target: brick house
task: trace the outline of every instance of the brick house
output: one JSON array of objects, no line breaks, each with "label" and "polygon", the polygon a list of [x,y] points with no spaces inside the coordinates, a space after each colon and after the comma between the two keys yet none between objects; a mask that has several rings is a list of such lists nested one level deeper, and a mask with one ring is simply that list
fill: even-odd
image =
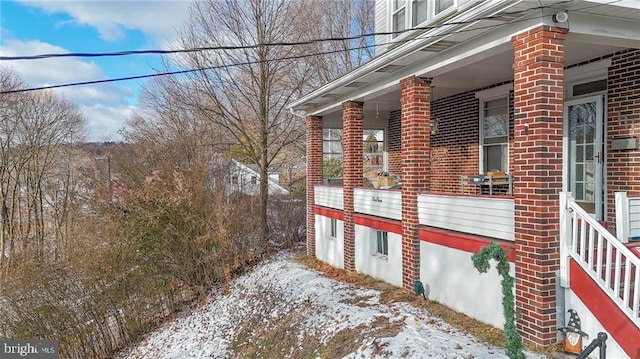
[{"label": "brick house", "polygon": [[[609,357],[640,357],[640,280],[640,253],[628,239],[640,231],[640,214],[634,214],[640,191],[640,5],[638,1],[591,1],[375,0],[376,56],[364,65],[294,102],[291,109],[306,116],[307,148],[308,253],[339,268],[365,273],[410,290],[420,280],[431,298],[496,327],[504,325],[499,278],[495,270],[478,275],[469,257],[492,241],[507,249],[516,281],[515,292],[519,331],[527,342],[545,347],[561,340],[569,309],[575,309],[590,340],[600,331],[609,333],[608,350]],[[328,163],[341,163],[341,178],[337,181],[322,175]],[[398,175],[401,184],[390,187],[386,177],[375,176],[376,171]],[[383,160],[370,161],[372,155]]]}]

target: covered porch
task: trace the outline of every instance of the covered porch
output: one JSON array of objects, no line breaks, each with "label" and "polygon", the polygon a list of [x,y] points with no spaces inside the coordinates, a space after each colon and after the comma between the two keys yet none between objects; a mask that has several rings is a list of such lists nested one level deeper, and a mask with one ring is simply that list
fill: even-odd
[{"label": "covered porch", "polygon": [[[579,4],[564,3],[553,7],[533,9],[530,2],[518,2],[510,8],[487,8],[483,18],[428,31],[376,58],[364,66],[323,87],[294,104],[294,109],[306,113],[307,131],[308,253],[314,255],[338,252],[335,265],[356,272],[364,227],[392,234],[397,240],[389,240],[387,263],[400,273],[387,280],[411,291],[417,279],[428,284],[438,280],[426,270],[425,253],[435,253],[449,232],[448,245],[455,246],[462,234],[471,236],[468,242],[498,241],[511,251],[516,279],[516,299],[521,318],[517,327],[527,341],[542,345],[555,343],[557,335],[557,272],[560,268],[559,215],[559,193],[564,190],[573,193],[577,204],[601,221],[614,223],[614,192],[622,189],[640,191],[640,183],[626,177],[625,161],[636,148],[612,149],[613,138],[638,136],[636,128],[627,126],[629,115],[620,103],[625,102],[623,77],[629,62],[638,57],[635,19],[613,21],[605,15],[621,10],[604,4],[596,12],[578,11]],[[315,245],[326,227],[333,235],[333,220],[338,221],[341,244],[328,242],[332,247],[319,250]],[[567,9],[571,22],[559,22],[554,15]],[[325,227],[315,225],[319,217],[328,218]],[[613,168],[618,177],[606,176]]]}]

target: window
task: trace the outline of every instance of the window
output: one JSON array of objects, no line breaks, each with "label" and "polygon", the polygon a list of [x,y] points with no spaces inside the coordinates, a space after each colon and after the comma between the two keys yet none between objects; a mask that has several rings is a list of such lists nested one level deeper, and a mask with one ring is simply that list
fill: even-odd
[{"label": "window", "polygon": [[450,8],[455,5],[455,0],[436,0],[434,1],[435,9],[435,16],[436,16]]},{"label": "window", "polygon": [[257,176],[251,176],[251,184],[255,185],[256,183],[257,185]]},{"label": "window", "polygon": [[377,247],[376,254],[381,255],[387,256],[388,254],[388,232],[382,231],[376,231],[377,243]]},{"label": "window", "polygon": [[330,237],[333,238],[337,238],[337,220],[335,219],[330,219]]},{"label": "window", "polygon": [[338,178],[342,177],[342,141],[343,133],[342,129],[323,129],[323,178]]},{"label": "window", "polygon": [[428,17],[428,13],[427,0],[413,0],[412,5],[412,26],[417,26],[422,23],[426,21]]},{"label": "window", "polygon": [[[392,31],[396,32],[397,31],[402,31],[406,29],[405,19],[406,17],[406,0],[393,0],[392,27]],[[399,33],[395,33],[391,36],[394,37],[400,35]]]},{"label": "window", "polygon": [[481,116],[481,169],[483,173],[489,171],[508,171],[508,150],[509,120],[508,97],[486,101],[482,101]]},{"label": "window", "polygon": [[376,178],[378,173],[385,170],[384,151],[384,130],[363,130],[363,150],[364,162],[363,167],[364,173],[364,177],[369,178]]}]

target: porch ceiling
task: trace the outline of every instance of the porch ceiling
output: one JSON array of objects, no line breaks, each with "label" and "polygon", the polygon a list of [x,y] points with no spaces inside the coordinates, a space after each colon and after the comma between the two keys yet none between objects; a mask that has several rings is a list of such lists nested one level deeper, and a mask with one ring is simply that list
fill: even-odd
[{"label": "porch ceiling", "polygon": [[[539,9],[535,14],[531,13],[514,21],[513,16],[475,22],[464,26],[455,32],[433,37],[424,42],[423,46],[401,57],[370,66],[371,71],[348,74],[293,104],[293,108],[311,114],[321,115],[329,122],[341,121],[341,103],[350,100],[365,102],[365,117],[368,111],[378,117],[381,113],[400,109],[399,79],[413,75],[433,78],[433,100],[511,80],[514,76],[512,67],[514,54],[510,39],[512,35],[541,24],[552,24],[550,13],[556,13],[564,9],[569,11],[569,29],[565,50],[567,67],[576,64],[615,52],[628,47],[640,47],[640,37],[637,31],[640,26],[640,8],[613,6],[601,4],[595,0],[591,2],[578,1],[558,4],[541,15]],[[526,0],[501,11],[507,14],[540,5],[539,1]],[[487,31],[488,26],[502,23],[500,27]],[[627,3],[622,0],[623,5],[640,5],[634,2]],[[335,85],[343,82],[342,86]]]}]

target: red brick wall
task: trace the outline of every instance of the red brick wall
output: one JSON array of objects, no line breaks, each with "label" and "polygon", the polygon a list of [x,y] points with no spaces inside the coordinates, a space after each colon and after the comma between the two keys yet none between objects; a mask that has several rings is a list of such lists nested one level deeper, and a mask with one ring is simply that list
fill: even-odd
[{"label": "red brick wall", "polygon": [[622,191],[640,193],[640,150],[611,150],[611,139],[617,137],[640,137],[640,49],[632,49],[615,54],[611,59],[611,67],[609,68],[607,89],[607,178],[608,202],[607,206],[609,223],[615,221],[615,192]]},{"label": "red brick wall", "polygon": [[432,116],[437,122],[437,132],[431,136],[431,172],[430,191],[450,193],[460,193],[460,175],[478,174],[479,103],[475,96],[475,91],[470,91],[434,101],[431,106]]},{"label": "red brick wall", "polygon": [[[479,136],[480,102],[474,95],[483,88],[459,94],[434,101],[431,105],[431,115],[437,122],[437,132],[431,135],[431,177],[429,190],[434,192],[455,193],[460,193],[460,175],[478,174],[480,170],[479,165]],[[513,92],[509,93],[509,103],[510,119],[509,126],[509,151],[513,151]],[[465,193],[470,193],[477,188],[465,187]],[[503,82],[486,88],[503,85]]]},{"label": "red brick wall", "polygon": [[532,344],[544,346],[556,344],[556,283],[555,272],[559,267],[558,210],[548,210],[558,208],[558,193],[562,188],[562,144],[563,118],[564,41],[566,37],[566,29],[542,26],[512,37],[512,42],[515,50],[514,71],[514,147],[511,163],[514,179],[516,265],[516,306],[520,316],[517,326],[524,340]]},{"label": "red brick wall", "polygon": [[322,134],[323,126],[321,117],[311,116],[307,116],[306,120],[307,136],[306,158],[307,164],[306,191],[307,209],[307,254],[315,257],[315,216],[314,193],[314,186],[322,183],[322,159],[323,147]]},{"label": "red brick wall", "polygon": [[401,147],[401,111],[393,111],[390,115],[388,122],[387,149],[388,171],[395,174],[400,175],[402,166]]},{"label": "red brick wall", "polygon": [[413,289],[414,283],[419,277],[419,253],[417,197],[418,193],[429,187],[430,117],[430,99],[431,95],[430,88],[431,80],[414,76],[400,80],[401,94],[401,110],[402,114],[401,123],[402,168],[401,177],[403,182],[402,193],[402,275],[403,287],[409,290]]},{"label": "red brick wall", "polygon": [[363,102],[358,102],[349,101],[343,103],[343,112],[342,116],[343,126],[343,182],[344,228],[344,266],[347,271],[355,271],[355,233],[353,213],[354,209],[353,192],[355,187],[361,187],[363,182]]}]

